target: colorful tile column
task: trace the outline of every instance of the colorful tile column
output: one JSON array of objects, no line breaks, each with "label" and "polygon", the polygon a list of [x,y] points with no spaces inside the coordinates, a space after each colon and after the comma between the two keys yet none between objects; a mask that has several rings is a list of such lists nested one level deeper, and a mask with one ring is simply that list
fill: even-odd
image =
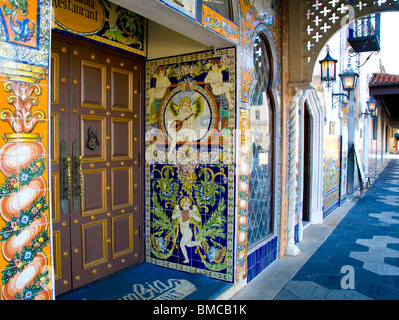
[{"label": "colorful tile column", "polygon": [[1,299],[8,300],[40,300],[52,298],[51,281],[51,259],[49,202],[48,139],[49,116],[48,105],[48,78],[50,31],[50,13],[48,0],[16,1],[0,1],[0,106],[0,129],[2,140],[0,150],[0,210],[1,214],[0,225],[0,237],[1,245],[0,268],[2,273],[1,284],[2,288]]},{"label": "colorful tile column", "polygon": [[276,150],[279,154],[279,160],[276,166],[276,170],[282,169],[277,173],[280,178],[276,187],[275,194],[279,207],[277,219],[277,227],[276,234],[280,241],[279,247],[284,254],[287,241],[287,175],[288,151],[287,130],[289,115],[288,81],[287,46],[287,35],[282,32],[282,28],[286,33],[287,21],[282,19],[283,12],[287,14],[287,1],[275,1],[253,2],[245,0],[239,0],[239,10],[241,19],[240,28],[240,37],[241,60],[239,64],[241,71],[240,92],[238,93],[240,101],[238,105],[239,109],[237,113],[239,120],[240,137],[237,148],[238,158],[238,164],[239,186],[237,204],[238,202],[237,251],[236,281],[247,278],[248,234],[248,216],[249,182],[249,161],[250,157],[248,145],[251,132],[250,118],[249,116],[252,87],[256,77],[253,71],[253,41],[258,32],[267,34],[271,48],[275,53],[277,69],[272,71],[275,78],[275,86],[271,89],[275,92],[276,116],[282,122],[276,123],[279,127],[278,132]]}]

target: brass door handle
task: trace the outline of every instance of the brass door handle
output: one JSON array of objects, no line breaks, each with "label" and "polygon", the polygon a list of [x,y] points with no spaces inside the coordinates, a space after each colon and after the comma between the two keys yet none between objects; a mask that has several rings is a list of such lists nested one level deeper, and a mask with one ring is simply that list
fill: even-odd
[{"label": "brass door handle", "polygon": [[81,205],[81,200],[83,196],[83,181],[82,174],[83,158],[80,154],[79,150],[80,150],[78,141],[74,140],[72,144],[72,148],[73,170],[73,210],[78,213]]},{"label": "brass door handle", "polygon": [[64,171],[66,168],[67,176],[67,182],[64,190],[65,196],[66,199],[69,200],[71,196],[70,188],[71,180],[71,159],[72,158],[68,157],[66,159],[66,164],[64,168]]},{"label": "brass door handle", "polygon": [[65,215],[68,211],[69,203],[68,205],[69,199],[69,188],[70,178],[68,178],[68,158],[70,160],[67,153],[68,153],[66,141],[62,139],[60,146],[60,155],[61,159],[60,168],[60,180],[61,186],[60,184],[61,202],[61,212]]},{"label": "brass door handle", "polygon": [[78,157],[79,173],[79,183],[80,193],[80,197],[83,197],[83,171],[82,167],[83,157],[81,155]]}]

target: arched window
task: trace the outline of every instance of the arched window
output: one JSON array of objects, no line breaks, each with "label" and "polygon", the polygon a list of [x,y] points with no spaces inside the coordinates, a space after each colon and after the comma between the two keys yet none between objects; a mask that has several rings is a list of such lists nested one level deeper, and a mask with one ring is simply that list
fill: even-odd
[{"label": "arched window", "polygon": [[260,35],[256,37],[254,44],[254,65],[255,79],[256,83],[254,87],[251,100],[250,119],[251,145],[250,156],[250,184],[249,207],[249,220],[248,245],[251,246],[262,240],[273,232],[273,172],[274,136],[273,132],[274,113],[273,102],[270,93],[270,88],[272,75],[270,50],[264,38]]}]

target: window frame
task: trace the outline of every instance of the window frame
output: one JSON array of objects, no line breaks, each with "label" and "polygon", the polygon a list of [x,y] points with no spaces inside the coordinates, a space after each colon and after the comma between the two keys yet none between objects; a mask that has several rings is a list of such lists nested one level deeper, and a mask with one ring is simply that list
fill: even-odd
[{"label": "window frame", "polygon": [[[277,166],[276,160],[277,150],[277,143],[276,138],[278,134],[276,130],[277,108],[277,102],[273,93],[273,86],[275,79],[275,72],[276,68],[275,63],[275,55],[270,44],[269,38],[262,32],[254,33],[252,53],[253,63],[253,72],[256,77],[256,73],[254,63],[255,48],[254,46],[255,42],[258,37],[263,41],[266,48],[269,67],[269,77],[266,91],[268,99],[268,105],[270,113],[270,123],[269,127],[271,128],[270,136],[271,150],[272,154],[270,157],[271,161],[270,178],[270,209],[269,213],[270,217],[270,232],[267,234],[256,240],[252,243],[249,243],[250,235],[250,231],[248,228],[248,250],[250,251],[254,249],[276,235],[276,210],[275,212],[276,205],[275,201],[276,197],[276,181],[275,183],[276,173],[275,171]],[[255,91],[258,87],[258,76],[253,81],[250,92],[250,109],[252,106],[252,101]],[[250,125],[250,131],[252,135],[251,124]],[[252,160],[252,155],[249,156]],[[251,186],[251,181],[249,181],[249,182]]]}]

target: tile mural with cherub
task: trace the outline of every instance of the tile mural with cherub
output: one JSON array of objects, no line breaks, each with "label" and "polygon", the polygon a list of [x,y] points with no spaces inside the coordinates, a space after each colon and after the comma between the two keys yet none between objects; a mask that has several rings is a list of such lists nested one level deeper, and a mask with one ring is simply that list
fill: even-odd
[{"label": "tile mural with cherub", "polygon": [[146,261],[155,264],[183,271],[201,273],[213,278],[233,282],[234,250],[234,162],[235,96],[235,76],[236,54],[234,48],[212,51],[148,61],[146,68],[146,162],[145,166],[146,192]]}]

